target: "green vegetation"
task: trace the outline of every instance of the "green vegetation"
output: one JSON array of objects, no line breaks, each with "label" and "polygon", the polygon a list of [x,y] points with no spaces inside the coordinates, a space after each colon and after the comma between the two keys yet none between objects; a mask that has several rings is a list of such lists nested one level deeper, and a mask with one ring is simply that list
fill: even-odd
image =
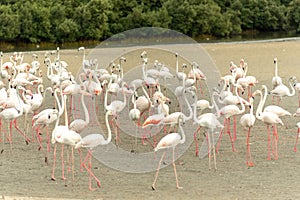
[{"label": "green vegetation", "polygon": [[242,33],[248,30],[267,31],[288,31],[292,30],[300,32],[300,0],[129,0],[125,1],[121,0],[2,0],[0,6],[0,41],[19,41],[35,43],[42,42],[66,42],[96,40],[103,40],[113,35],[130,29],[142,27],[159,27],[166,28],[178,31],[192,37],[198,37],[202,35],[209,35],[219,37],[226,37]]}]

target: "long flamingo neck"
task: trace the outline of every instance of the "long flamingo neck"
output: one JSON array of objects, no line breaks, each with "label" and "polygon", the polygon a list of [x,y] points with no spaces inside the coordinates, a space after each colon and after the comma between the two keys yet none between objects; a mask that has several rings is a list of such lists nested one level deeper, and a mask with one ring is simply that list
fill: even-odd
[{"label": "long flamingo neck", "polygon": [[184,120],[188,120],[192,119],[193,115],[193,111],[189,102],[187,99],[186,94],[184,94],[184,98],[189,110],[189,116]]},{"label": "long flamingo neck", "polygon": [[291,80],[289,80],[289,84],[291,88],[292,91],[291,94],[289,90],[289,95],[287,96],[294,96],[295,94],[295,90],[292,84]]},{"label": "long flamingo neck", "polygon": [[179,69],[178,63],[179,65],[178,60],[178,55],[176,55],[176,72],[178,75]]},{"label": "long flamingo neck", "polygon": [[82,94],[81,99],[82,106],[84,111],[85,117],[85,122],[88,123],[89,123],[89,115],[84,99],[84,94]]},{"label": "long flamingo neck", "polygon": [[65,96],[63,104],[64,105],[65,119],[65,125],[67,128],[69,124],[68,123],[68,118],[67,110],[66,106],[67,108],[66,104],[66,100],[67,98],[66,97],[68,96]]},{"label": "long flamingo neck", "polygon": [[[104,106],[107,111],[108,104],[107,106],[107,102],[108,90],[108,89],[106,89],[104,101]],[[110,80],[108,84],[107,88],[109,88],[112,82],[112,78],[110,78]]]},{"label": "long flamingo neck", "polygon": [[143,86],[142,85],[142,89],[145,96],[152,106],[152,101],[151,101],[149,96],[147,92]]},{"label": "long flamingo neck", "polygon": [[177,123],[179,124],[179,127],[181,134],[181,138],[180,143],[183,144],[184,143],[186,139],[184,131],[181,125],[180,124],[181,123]]},{"label": "long flamingo neck", "polygon": [[239,112],[240,114],[244,112],[245,110],[245,106],[243,102],[242,103],[242,99],[239,95],[237,91],[237,87],[235,87],[235,91],[236,95],[238,98],[242,108],[241,107],[241,111],[240,109]]},{"label": "long flamingo neck", "polygon": [[108,132],[108,133],[107,141],[106,139],[104,144],[108,144],[111,140],[112,136],[111,134],[111,130],[108,119],[109,113],[110,112],[106,112],[106,117],[105,115],[106,119],[106,124]]},{"label": "long flamingo neck", "polygon": [[260,91],[258,92],[260,96],[260,101],[258,107],[256,111],[256,118],[260,119],[261,121],[262,117],[261,115],[262,113],[262,107],[263,105],[262,106],[263,102],[262,92]]},{"label": "long flamingo neck", "polygon": [[194,110],[193,109],[194,113],[194,117],[193,115],[194,122],[197,122],[198,121],[197,116],[197,95],[195,95],[195,100],[193,108]]},{"label": "long flamingo neck", "polygon": [[246,62],[244,65],[245,70],[244,68],[244,71],[243,78],[245,78],[248,70],[248,64]]},{"label": "long flamingo neck", "polygon": [[218,106],[214,98],[215,95],[213,93],[212,97],[212,101],[213,105],[216,109],[217,116],[219,119],[220,115],[220,111]]},{"label": "long flamingo neck", "polygon": [[278,71],[277,60],[275,63],[275,77],[279,76],[278,75]]},{"label": "long flamingo neck", "polygon": [[147,62],[143,61],[142,69],[143,75],[143,79],[145,80],[147,78],[146,73],[146,63]]}]

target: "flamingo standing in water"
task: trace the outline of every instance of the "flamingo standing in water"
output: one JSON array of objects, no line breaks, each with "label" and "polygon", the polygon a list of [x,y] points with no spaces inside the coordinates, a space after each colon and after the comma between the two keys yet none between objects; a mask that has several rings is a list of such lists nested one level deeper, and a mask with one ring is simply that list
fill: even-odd
[{"label": "flamingo standing in water", "polygon": [[[82,166],[87,170],[90,176],[89,177],[89,188],[90,190],[94,190],[94,188],[92,188],[92,178],[94,178],[97,183],[98,187],[102,186],[99,180],[94,174],[91,170],[92,168],[91,160],[92,158],[92,149],[100,145],[106,145],[110,143],[111,141],[112,136],[111,135],[111,129],[108,120],[108,116],[111,115],[115,115],[115,114],[112,110],[108,110],[105,115],[105,120],[108,132],[108,136],[107,139],[104,138],[102,134],[90,134],[86,136],[80,141],[75,145],[75,149],[81,148],[84,147],[88,148],[88,152],[83,162],[82,161]],[[85,163],[88,159],[88,168]]]},{"label": "flamingo standing in water", "polygon": [[[163,137],[159,142],[154,150],[155,152],[159,150],[159,149],[167,149],[172,148],[173,152],[172,154],[173,156],[173,167],[176,180],[176,188],[179,189],[183,189],[179,185],[176,169],[175,160],[175,147],[179,144],[183,144],[185,141],[185,134],[181,123],[185,123],[184,122],[183,116],[182,116],[178,118],[179,129],[180,129],[181,134],[177,133],[171,133]],[[154,190],[157,188],[155,187],[159,172],[161,164],[165,156],[166,152],[166,150],[165,150],[159,162],[156,174],[155,173],[155,178],[152,185],[152,189]]]},{"label": "flamingo standing in water", "polygon": [[278,158],[278,154],[277,147],[278,139],[278,135],[277,131],[276,124],[279,124],[284,125],[282,121],[277,114],[276,114],[272,112],[262,111],[267,97],[267,94],[265,90],[265,94],[264,96],[260,90],[256,90],[256,92],[252,94],[254,95],[252,96],[256,96],[257,92],[260,96],[260,101],[258,107],[256,111],[256,118],[262,121],[263,122],[267,125],[268,133],[268,160],[271,160],[271,155],[270,146],[271,142],[270,137],[270,130],[269,126],[271,126],[273,127],[273,131],[272,146],[274,158],[276,161]]}]

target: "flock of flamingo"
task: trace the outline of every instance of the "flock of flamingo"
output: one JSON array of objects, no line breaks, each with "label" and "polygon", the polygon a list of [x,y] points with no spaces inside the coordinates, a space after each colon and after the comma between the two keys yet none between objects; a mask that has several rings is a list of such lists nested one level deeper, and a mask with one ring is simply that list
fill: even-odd
[{"label": "flock of flamingo", "polygon": [[[101,183],[92,171],[92,151],[96,146],[109,144],[112,139],[112,128],[115,132],[115,143],[120,144],[119,115],[127,106],[129,111],[129,118],[135,125],[135,145],[139,145],[140,128],[144,129],[149,126],[164,127],[164,132],[160,140],[156,142],[156,133],[153,137],[153,151],[172,149],[173,155],[173,165],[177,188],[182,188],[178,181],[175,162],[175,146],[185,143],[186,138],[183,126],[190,119],[195,127],[194,138],[196,148],[195,153],[199,157],[199,148],[197,135],[201,128],[205,129],[205,139],[208,144],[209,169],[211,169],[211,156],[214,160],[214,169],[217,169],[216,160],[216,155],[219,151],[223,133],[228,134],[234,153],[237,134],[237,116],[240,116],[239,124],[248,130],[246,138],[246,164],[249,168],[254,166],[250,149],[250,137],[251,131],[257,119],[267,125],[268,139],[268,160],[278,160],[278,152],[277,147],[278,141],[277,124],[284,125],[280,117],[287,116],[292,116],[290,112],[279,106],[283,97],[295,95],[295,90],[300,91],[300,84],[294,76],[289,79],[290,88],[285,85],[278,74],[277,58],[274,59],[275,72],[272,82],[273,87],[270,91],[264,84],[252,93],[252,87],[257,86],[258,82],[254,76],[247,75],[248,69],[247,63],[242,58],[238,66],[232,61],[229,65],[229,74],[221,77],[218,83],[219,87],[211,91],[211,103],[204,99],[199,99],[203,93],[200,81],[206,81],[206,76],[202,73],[198,64],[194,62],[187,64],[183,63],[179,68],[179,55],[175,52],[174,59],[176,71],[174,72],[157,60],[153,63],[148,63],[148,56],[146,50],[140,53],[142,77],[128,82],[124,80],[123,65],[127,58],[121,57],[106,68],[98,68],[97,60],[87,60],[85,56],[85,48],[81,47],[77,50],[83,52],[82,70],[77,81],[69,70],[67,62],[60,59],[60,49],[45,54],[44,63],[40,63],[36,54],[32,54],[32,63],[23,62],[24,53],[13,53],[8,61],[4,63],[4,54],[1,52],[0,111],[2,139],[3,144],[1,154],[5,151],[5,144],[9,142],[11,154],[13,150],[13,126],[22,136],[27,144],[37,141],[39,151],[43,152],[45,156],[45,161],[48,165],[49,152],[53,152],[52,180],[56,180],[55,173],[57,145],[61,144],[62,179],[66,179],[64,165],[64,146],[68,146],[67,153],[72,153],[67,159],[68,171],[72,171],[74,180],[74,149],[78,150],[80,157],[80,170],[85,169],[89,174],[89,190],[95,190],[92,186],[93,179],[100,188]],[[102,105],[104,109],[106,133],[91,133],[84,137],[80,135],[91,122],[86,98],[96,105]],[[182,110],[171,112],[168,102],[172,100],[162,88],[168,80],[173,78],[178,79],[178,85],[174,92],[178,101],[182,101],[188,108],[188,116]],[[159,161],[152,188],[156,190],[156,183],[161,165],[166,154],[166,150]],[[272,95],[274,105],[265,106],[267,95]],[[145,131],[140,141],[145,145],[145,140],[149,141],[150,137]],[[53,105],[45,104],[46,93],[53,99]],[[17,120],[24,116],[24,128],[19,128]],[[297,151],[296,147],[300,133],[300,122],[297,123],[298,131],[294,151]],[[84,116],[80,116],[76,111],[80,105],[84,112]],[[83,160],[81,148],[87,148],[87,155]],[[256,96],[260,97],[255,114],[254,109]],[[75,117],[72,122],[67,112],[73,112]],[[293,116],[300,116],[300,97],[299,100],[299,108]],[[44,65],[47,70],[46,80],[42,72]],[[76,103],[75,96],[79,94],[81,104]],[[46,131],[46,140],[42,139],[44,127]],[[3,127],[2,120],[7,122],[7,130]],[[217,130],[219,134],[216,142],[214,134]],[[231,134],[231,123],[234,127]],[[120,93],[123,100],[118,99]],[[223,116],[224,122],[219,122]],[[220,109],[217,102],[222,105]],[[189,67],[188,73],[184,72]],[[188,102],[192,98],[194,102]],[[165,130],[168,125],[169,131]],[[105,98],[95,98],[101,96]],[[269,128],[273,129],[273,134]]]}]

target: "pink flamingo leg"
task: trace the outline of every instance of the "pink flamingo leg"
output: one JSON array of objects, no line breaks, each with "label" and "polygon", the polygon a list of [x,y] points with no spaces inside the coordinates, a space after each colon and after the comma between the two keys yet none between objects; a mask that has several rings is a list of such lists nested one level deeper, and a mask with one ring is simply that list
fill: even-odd
[{"label": "pink flamingo leg", "polygon": [[[97,183],[98,187],[101,187],[101,182],[99,180],[94,174],[91,170],[92,166],[91,162],[92,156],[92,152],[89,150],[87,155],[82,164],[84,168],[88,171],[89,175],[89,190],[95,190],[94,187],[93,189],[91,184],[92,178],[94,178]],[[89,160],[88,164],[88,168],[85,164],[85,163],[87,159]]]},{"label": "pink flamingo leg", "polygon": [[298,141],[300,130],[300,129],[299,127],[297,133],[296,137],[296,141],[294,147],[293,151],[294,149],[294,152],[297,152],[297,147]]},{"label": "pink flamingo leg", "polygon": [[174,173],[176,181],[176,188],[178,189],[182,189],[181,185],[180,187],[179,185],[177,173],[176,169],[175,158],[175,146],[173,149],[173,165]]},{"label": "pink flamingo leg", "polygon": [[42,140],[40,134],[40,127],[38,124],[38,127],[36,129],[36,135],[39,146],[38,150],[40,151],[42,148]]},{"label": "pink flamingo leg", "polygon": [[17,131],[22,135],[24,136],[26,144],[28,144],[29,141],[30,143],[30,140],[26,135],[25,133],[21,131],[17,125],[17,119],[15,119],[14,121],[14,125],[16,126],[14,126]]},{"label": "pink flamingo leg", "polygon": [[227,125],[227,132],[229,136],[232,148],[232,151],[235,152],[234,144],[234,140],[232,138],[230,130],[230,118],[228,118],[227,121],[228,122]]},{"label": "pink flamingo leg", "polygon": [[161,164],[165,156],[166,152],[165,150],[158,164],[157,171],[156,172],[154,181],[152,185],[152,189],[154,190],[157,188],[155,187],[159,172]]},{"label": "pink flamingo leg", "polygon": [[270,153],[270,141],[271,143],[270,138],[270,130],[269,126],[267,126],[268,132],[268,156],[267,160],[271,160]]},{"label": "pink flamingo leg", "polygon": [[48,131],[49,127],[47,126],[46,127],[47,142],[47,151],[50,152],[51,150],[50,142],[51,138],[50,140],[49,129]]},{"label": "pink flamingo leg", "polygon": [[278,158],[278,138],[277,127],[275,124],[273,128],[274,130],[275,144],[275,148],[274,159],[277,160]]},{"label": "pink flamingo leg", "polygon": [[196,148],[195,153],[196,156],[200,155],[199,154],[199,147],[197,137],[197,133],[200,131],[201,127],[198,127],[196,131],[194,133],[194,140]]},{"label": "pink flamingo leg", "polygon": [[[224,129],[222,129],[220,130],[220,134],[218,144],[216,150],[217,154],[218,153],[220,146],[221,141],[223,133],[224,130],[225,132],[225,128]],[[226,126],[227,122],[227,118],[224,118],[224,124],[223,122],[224,127],[227,127]]]},{"label": "pink flamingo leg", "polygon": [[62,171],[62,175],[61,179],[63,180],[67,180],[66,179],[64,175],[64,144],[62,144],[61,153],[61,157]]},{"label": "pink flamingo leg", "polygon": [[54,144],[53,155],[53,160],[52,173],[51,180],[55,181],[56,180],[55,177],[54,172],[55,174],[55,169],[56,159],[56,155],[57,143]]},{"label": "pink flamingo leg", "polygon": [[253,164],[252,159],[250,148],[250,138],[251,128],[249,127],[246,141],[247,147],[246,162],[247,166],[251,167],[254,166],[254,162]]},{"label": "pink flamingo leg", "polygon": [[236,141],[236,117],[234,114],[233,119],[234,117],[234,122],[233,127],[234,125],[233,129],[234,127],[234,140],[232,141]]},{"label": "pink flamingo leg", "polygon": [[83,163],[82,158],[82,152],[80,148],[79,147],[78,151],[80,159],[80,171],[83,172],[82,163]]},{"label": "pink flamingo leg", "polygon": [[9,134],[9,142],[12,143],[12,125],[13,121],[11,119],[9,126],[10,133]]}]

